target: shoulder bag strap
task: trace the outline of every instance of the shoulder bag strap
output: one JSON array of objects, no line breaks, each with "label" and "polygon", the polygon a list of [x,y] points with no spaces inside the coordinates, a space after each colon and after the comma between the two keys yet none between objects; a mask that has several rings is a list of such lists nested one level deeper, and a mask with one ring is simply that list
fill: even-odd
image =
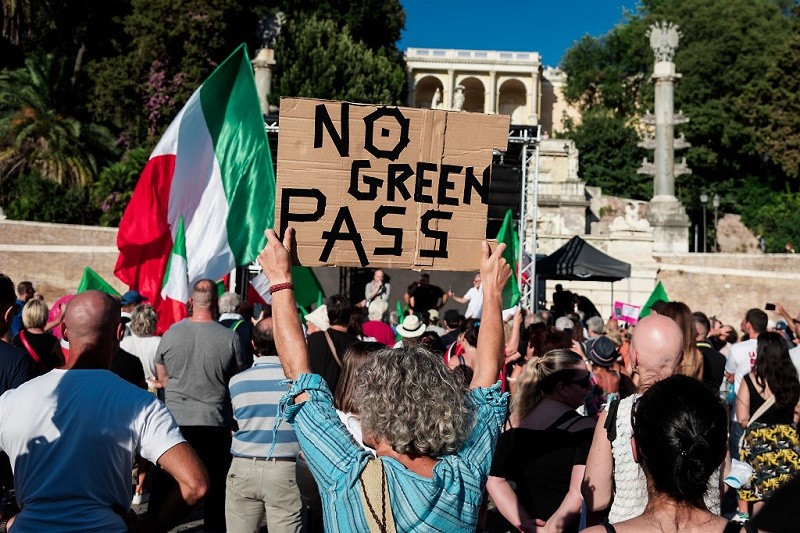
[{"label": "shoulder bag strap", "polygon": [[25,330],[20,330],[19,335],[20,339],[30,356],[36,363],[40,368],[45,369],[44,365],[41,361],[37,353],[32,347],[28,341],[25,336]]},{"label": "shoulder bag strap", "polygon": [[[756,411],[751,417],[747,424],[745,429],[749,428],[753,424],[767,411],[773,406],[775,402],[775,397],[773,393]],[[744,431],[738,442],[738,449],[741,450],[744,446],[746,434],[748,432]]]},{"label": "shoulder bag strap", "polygon": [[[397,531],[391,508],[384,464],[380,459],[370,459],[360,476],[361,492],[361,499],[364,515],[370,532],[377,532],[396,533]],[[384,523],[379,523],[378,520]]]},{"label": "shoulder bag strap", "polygon": [[323,332],[329,347],[336,362],[339,367],[343,366],[342,365],[340,358],[339,358],[334,344],[330,335],[327,330]]},{"label": "shoulder bag strap", "polygon": [[763,404],[757,409],[748,422],[747,427],[748,427],[754,423],[767,411],[775,404],[775,397],[773,393],[769,398],[765,400]]},{"label": "shoulder bag strap", "polygon": [[616,438],[616,421],[620,402],[620,398],[616,397],[610,404],[607,410],[607,415],[604,427],[607,432],[607,437],[610,442],[613,442]]}]

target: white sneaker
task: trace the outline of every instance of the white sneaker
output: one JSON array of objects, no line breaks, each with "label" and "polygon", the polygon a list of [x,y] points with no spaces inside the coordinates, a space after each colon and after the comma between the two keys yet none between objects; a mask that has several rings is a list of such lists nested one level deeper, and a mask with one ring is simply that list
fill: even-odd
[{"label": "white sneaker", "polygon": [[132,499],[131,505],[141,505],[148,502],[149,500],[149,494],[143,493],[135,493]]}]

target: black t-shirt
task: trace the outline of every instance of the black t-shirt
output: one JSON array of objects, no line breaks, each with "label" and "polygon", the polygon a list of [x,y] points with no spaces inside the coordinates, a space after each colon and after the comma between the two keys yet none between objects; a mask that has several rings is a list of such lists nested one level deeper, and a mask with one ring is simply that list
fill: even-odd
[{"label": "black t-shirt", "polygon": [[718,390],[720,387],[724,378],[725,366],[727,361],[724,355],[718,351],[712,348],[710,343],[703,342],[699,342],[697,346],[703,357],[703,383],[707,384],[712,390]]},{"label": "black t-shirt", "polygon": [[[594,432],[592,428],[576,431],[569,431],[569,427],[586,418],[571,410],[563,415],[546,430],[535,430],[524,428],[513,428],[502,433],[499,438],[489,474],[516,482],[516,494],[520,503],[531,516],[547,521],[558,508],[569,490],[573,465],[585,465]],[[577,520],[565,530],[578,532],[579,524]]]},{"label": "black t-shirt", "polygon": [[120,348],[118,348],[111,360],[110,370],[124,380],[129,382],[138,387],[147,389],[147,385],[142,364],[140,359],[134,355]]},{"label": "black t-shirt", "polygon": [[[336,388],[338,382],[341,369],[333,355],[323,332],[315,332],[308,336],[309,365],[312,372],[321,375],[326,382],[332,394],[335,394]],[[335,348],[340,362],[343,358],[344,354],[348,347],[359,340],[350,334],[338,331],[330,328],[327,332],[331,339]]]},{"label": "black t-shirt", "polygon": [[429,284],[425,285],[418,285],[411,295],[414,299],[414,305],[413,309],[416,314],[425,316],[424,315],[428,310],[436,308],[439,300],[444,295],[444,291],[440,287]]},{"label": "black t-shirt", "polygon": [[246,319],[239,319],[229,318],[231,319],[220,320],[220,324],[235,331],[239,338],[242,352],[242,357],[244,361],[243,369],[249,369],[253,364],[253,352],[251,340],[252,338],[253,325],[251,321]]},{"label": "black t-shirt", "polygon": [[[40,364],[37,365],[39,375],[60,367],[65,363],[59,340],[49,333],[33,333],[29,331],[24,331],[25,340],[29,343],[39,358]],[[27,350],[20,336],[24,333],[22,331],[14,337],[12,343],[19,348],[27,353]]]},{"label": "black t-shirt", "polygon": [[19,386],[40,374],[36,364],[27,353],[8,343],[0,341],[0,394]]}]

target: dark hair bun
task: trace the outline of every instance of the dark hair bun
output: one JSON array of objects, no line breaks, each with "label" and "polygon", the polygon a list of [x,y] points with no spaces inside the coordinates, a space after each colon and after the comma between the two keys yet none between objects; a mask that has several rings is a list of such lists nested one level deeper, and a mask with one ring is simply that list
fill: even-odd
[{"label": "dark hair bun", "polygon": [[709,478],[724,459],[727,441],[727,413],[718,396],[698,381],[686,376],[676,375],[656,383],[641,398],[636,412],[634,434],[644,470],[651,478],[656,489],[677,501],[702,506]]}]

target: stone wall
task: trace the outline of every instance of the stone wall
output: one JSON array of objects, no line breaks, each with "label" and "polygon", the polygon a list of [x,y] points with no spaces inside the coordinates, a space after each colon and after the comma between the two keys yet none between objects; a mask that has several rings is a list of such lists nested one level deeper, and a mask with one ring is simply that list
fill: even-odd
[{"label": "stone wall", "polygon": [[[781,302],[793,316],[800,311],[800,254],[692,254],[670,255],[655,256],[658,266],[658,278],[663,284],[670,299],[682,301],[694,310],[700,310],[738,328],[744,313],[750,308],[763,308],[766,303]],[[778,320],[777,314],[768,311],[769,318]]]},{"label": "stone wall", "polygon": [[[614,257],[632,263],[632,277],[614,284],[587,282],[562,282],[565,287],[591,298],[605,316],[610,315],[612,298],[636,305],[644,303],[658,280],[662,281],[670,299],[683,301],[694,310],[701,310],[737,327],[745,311],[752,307],[763,308],[766,302],[781,302],[792,313],[800,312],[800,254],[670,254],[652,255],[652,238],[640,232],[615,232],[610,236],[583,236],[589,243]],[[0,271],[10,276],[15,282],[30,280],[49,302],[76,289],[85,267],[89,266],[122,293],[128,288],[112,275],[118,254],[115,228],[108,228],[2,220],[0,224]],[[459,273],[446,276],[434,273],[435,283],[460,293],[470,286],[471,273]],[[393,300],[401,298],[403,289],[418,275],[412,272],[393,271]],[[569,238],[552,235],[540,235],[539,253],[551,253]],[[331,272],[318,273],[328,294],[338,291],[338,269],[327,269]],[[548,300],[556,282],[547,282]],[[769,312],[770,318],[777,319],[777,315]]]},{"label": "stone wall", "polygon": [[75,292],[85,267],[89,266],[122,293],[128,288],[114,277],[113,271],[118,255],[116,244],[117,228],[107,228],[60,224],[52,224],[20,221],[0,220],[0,272],[5,273],[16,283],[25,280],[31,280],[37,290],[43,294],[47,302],[51,303],[62,295]]}]

